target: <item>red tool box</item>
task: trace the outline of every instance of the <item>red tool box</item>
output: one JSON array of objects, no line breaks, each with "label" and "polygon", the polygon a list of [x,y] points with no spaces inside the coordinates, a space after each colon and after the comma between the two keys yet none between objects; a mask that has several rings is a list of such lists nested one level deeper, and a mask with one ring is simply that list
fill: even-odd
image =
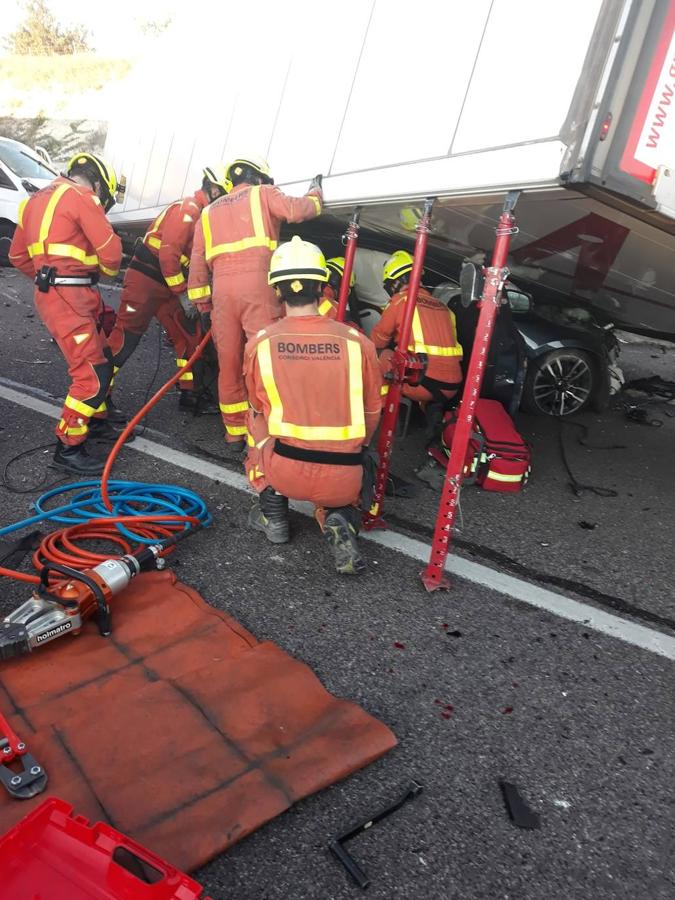
[{"label": "red tool box", "polygon": [[0,900],[208,900],[199,884],[118,831],[103,823],[90,824],[83,816],[73,815],[72,806],[59,798],[48,798],[0,839]]}]

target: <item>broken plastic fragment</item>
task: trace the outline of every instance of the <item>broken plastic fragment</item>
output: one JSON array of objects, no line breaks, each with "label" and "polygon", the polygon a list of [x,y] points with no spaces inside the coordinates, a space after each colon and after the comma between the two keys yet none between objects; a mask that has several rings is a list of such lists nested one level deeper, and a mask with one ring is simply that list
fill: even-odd
[{"label": "broken plastic fragment", "polygon": [[503,780],[499,780],[499,785],[502,791],[508,814],[515,825],[524,829],[538,829],[540,826],[540,818],[539,814],[531,810],[522,798],[516,785]]}]

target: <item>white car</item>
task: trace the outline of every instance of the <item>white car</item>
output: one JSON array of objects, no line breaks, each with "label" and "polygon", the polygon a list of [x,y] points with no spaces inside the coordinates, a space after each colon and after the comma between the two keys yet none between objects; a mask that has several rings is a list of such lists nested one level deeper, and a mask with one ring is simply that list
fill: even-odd
[{"label": "white car", "polygon": [[58,174],[37,151],[17,141],[8,138],[0,137],[0,265],[7,265],[9,249],[18,218],[19,205],[33,193],[49,184]]}]

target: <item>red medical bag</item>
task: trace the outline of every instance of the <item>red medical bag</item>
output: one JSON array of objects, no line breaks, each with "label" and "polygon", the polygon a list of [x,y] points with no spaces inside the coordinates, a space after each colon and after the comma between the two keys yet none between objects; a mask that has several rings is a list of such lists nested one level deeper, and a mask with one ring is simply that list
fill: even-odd
[{"label": "red medical bag", "polygon": [[[485,490],[503,492],[518,492],[525,486],[531,469],[531,451],[516,429],[512,420],[502,405],[498,401],[481,399],[477,402],[474,426],[475,430],[470,439],[465,460],[464,477],[473,476],[477,484]],[[453,411],[444,428],[442,438],[444,452],[429,450],[430,455],[446,467],[456,426],[456,412]]]}]

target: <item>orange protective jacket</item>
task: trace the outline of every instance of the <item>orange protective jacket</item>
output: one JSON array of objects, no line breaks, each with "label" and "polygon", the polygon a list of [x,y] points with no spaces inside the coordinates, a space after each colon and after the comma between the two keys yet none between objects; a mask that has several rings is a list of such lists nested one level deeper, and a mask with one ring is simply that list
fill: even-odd
[{"label": "orange protective jacket", "polygon": [[187,281],[185,271],[189,265],[194,236],[195,226],[202,211],[209,201],[207,195],[199,189],[194,195],[172,203],[156,218],[143,238],[144,245],[157,257],[161,271],[167,285],[173,293],[179,294],[187,290]]},{"label": "orange protective jacket", "polygon": [[280,319],[262,331],[245,346],[244,375],[252,414],[263,416],[267,427],[263,443],[270,437],[280,438],[284,443],[308,449],[349,453],[356,453],[371,440],[380,418],[382,378],[374,346],[366,337],[349,326],[314,315]]},{"label": "orange protective jacket", "polygon": [[9,259],[12,264],[31,279],[42,266],[54,267],[60,276],[84,276],[99,272],[112,277],[118,273],[122,256],[121,240],[114,232],[97,195],[90,189],[64,177],[60,177],[33,195],[19,210],[19,219],[10,248]]},{"label": "orange protective jacket", "polygon": [[[461,360],[464,352],[457,340],[455,316],[443,303],[432,296],[426,289],[421,287],[413,320],[408,351],[426,354],[429,359],[426,374],[428,378],[451,384],[457,384],[462,381]],[[371,332],[371,339],[377,349],[383,349],[392,343],[397,344],[404,314],[407,292],[403,291],[394,295],[383,311],[380,320]]]},{"label": "orange protective jacket", "polygon": [[196,226],[188,280],[188,297],[194,301],[207,301],[211,296],[211,271],[215,276],[260,271],[267,273],[272,252],[277,248],[281,223],[286,222],[294,223],[314,218],[322,212],[322,194],[318,189],[298,198],[288,196],[272,185],[251,186],[243,184],[237,186],[227,195],[220,198],[204,209]]}]

